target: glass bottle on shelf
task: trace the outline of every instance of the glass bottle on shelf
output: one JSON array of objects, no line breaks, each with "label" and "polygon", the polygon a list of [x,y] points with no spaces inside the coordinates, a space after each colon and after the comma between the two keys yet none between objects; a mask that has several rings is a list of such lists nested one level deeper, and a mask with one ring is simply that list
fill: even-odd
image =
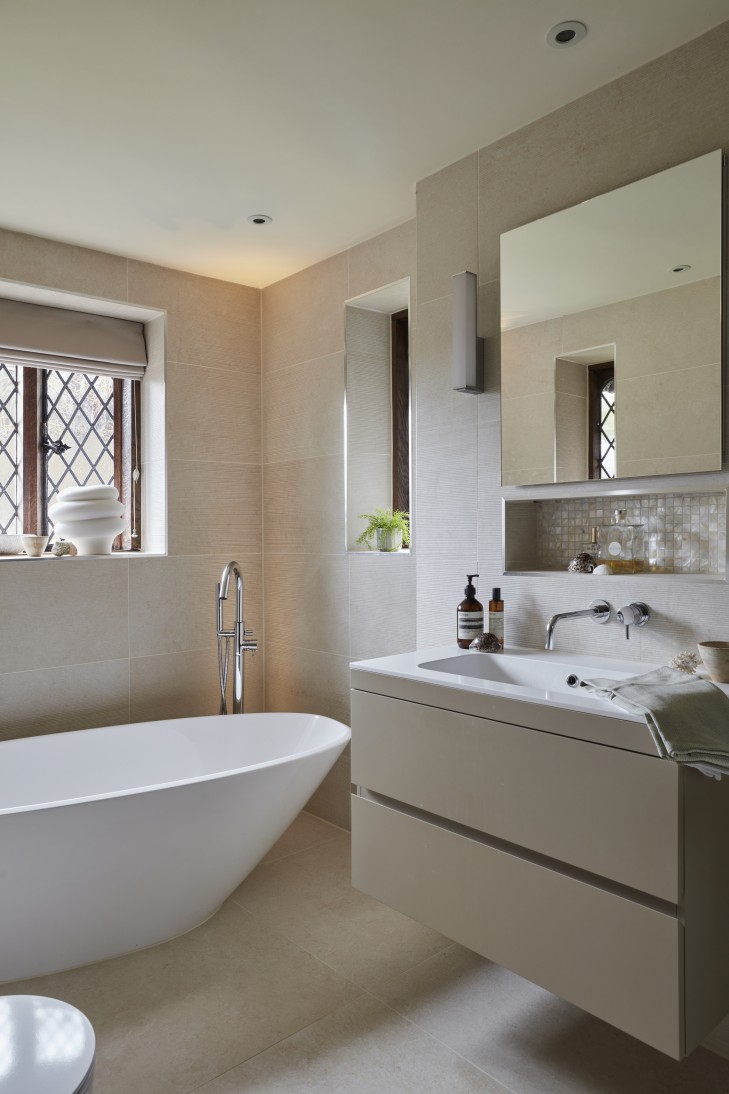
[{"label": "glass bottle on shelf", "polygon": [[598,527],[595,526],[590,529],[590,538],[588,543],[587,541],[581,549],[585,554],[589,555],[592,560],[593,568],[600,564],[602,552],[601,546],[599,542],[599,538]]},{"label": "glass bottle on shelf", "polygon": [[612,572],[617,574],[643,572],[643,551],[642,524],[632,524],[627,522],[627,510],[618,508],[614,513],[613,523],[603,527],[603,561],[609,565]]}]

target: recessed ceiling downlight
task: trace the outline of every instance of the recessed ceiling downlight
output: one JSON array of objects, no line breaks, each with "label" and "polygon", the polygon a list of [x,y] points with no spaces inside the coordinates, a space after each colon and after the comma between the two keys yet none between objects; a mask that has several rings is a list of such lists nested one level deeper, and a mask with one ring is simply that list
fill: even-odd
[{"label": "recessed ceiling downlight", "polygon": [[692,268],[690,264],[682,263],[670,268],[670,272],[675,273],[682,273],[688,271]]},{"label": "recessed ceiling downlight", "polygon": [[587,34],[587,28],[584,23],[577,21],[566,21],[553,26],[546,36],[546,40],[549,45],[555,48],[563,48],[572,46],[584,39]]},{"label": "recessed ceiling downlight", "polygon": [[272,223],[272,217],[265,214],[260,213],[256,214],[252,214],[247,217],[247,220],[251,223],[258,226],[266,225]]}]

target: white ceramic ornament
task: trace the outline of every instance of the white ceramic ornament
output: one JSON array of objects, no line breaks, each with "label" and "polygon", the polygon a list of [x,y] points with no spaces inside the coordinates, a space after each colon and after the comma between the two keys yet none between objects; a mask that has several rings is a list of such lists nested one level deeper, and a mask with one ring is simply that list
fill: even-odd
[{"label": "white ceramic ornament", "polygon": [[98,486],[73,487],[60,491],[49,508],[49,516],[53,522],[56,536],[74,542],[79,555],[110,555],[114,539],[125,529],[124,506],[118,499],[118,491],[114,486]]}]

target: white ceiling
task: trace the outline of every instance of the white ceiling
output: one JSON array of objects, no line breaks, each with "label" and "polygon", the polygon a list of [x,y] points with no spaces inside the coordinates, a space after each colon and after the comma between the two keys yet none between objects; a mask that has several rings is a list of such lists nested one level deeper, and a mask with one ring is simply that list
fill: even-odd
[{"label": "white ceiling", "polygon": [[[0,7],[0,86],[2,150],[0,225],[255,286],[264,286],[414,216],[416,182],[444,166],[729,19],[728,0],[5,0]],[[588,24],[588,36],[579,46],[555,51],[543,40],[552,24],[575,18]],[[270,213],[275,223],[261,229],[246,222],[248,214]]]}]

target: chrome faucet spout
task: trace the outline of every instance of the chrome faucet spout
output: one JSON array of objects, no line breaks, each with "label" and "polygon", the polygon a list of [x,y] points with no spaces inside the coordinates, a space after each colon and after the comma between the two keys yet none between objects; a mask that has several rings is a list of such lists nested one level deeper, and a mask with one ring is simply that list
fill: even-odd
[{"label": "chrome faucet spout", "polygon": [[603,624],[608,622],[611,617],[612,611],[611,607],[607,602],[600,600],[594,600],[588,608],[554,614],[550,619],[547,626],[545,649],[553,650],[554,631],[558,622],[567,618],[589,617],[595,622]]},{"label": "chrome faucet spout", "polygon": [[[220,713],[228,713],[225,692],[229,648],[228,643],[232,638],[234,645],[233,713],[243,713],[244,675],[244,652],[255,652],[257,645],[253,637],[253,632],[245,629],[244,616],[244,585],[240,567],[236,561],[231,561],[224,567],[220,581],[217,586],[217,630],[220,674],[221,696]],[[223,603],[228,598],[231,575],[235,577],[236,591],[236,611],[233,630],[225,630],[223,619]],[[223,641],[225,641],[225,657],[223,657]]]}]

